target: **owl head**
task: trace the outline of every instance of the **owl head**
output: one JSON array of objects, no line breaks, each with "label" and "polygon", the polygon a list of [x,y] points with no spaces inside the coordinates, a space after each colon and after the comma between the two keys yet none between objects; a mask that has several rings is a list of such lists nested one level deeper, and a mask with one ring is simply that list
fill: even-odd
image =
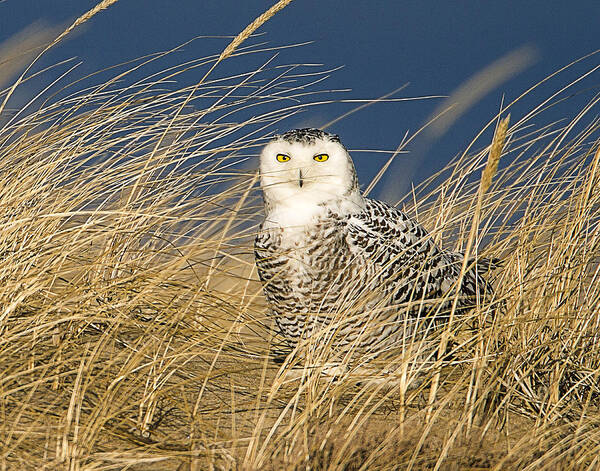
[{"label": "owl head", "polygon": [[289,131],[272,139],[263,149],[260,156],[260,165],[261,185],[267,207],[279,205],[289,205],[293,202],[301,201],[305,204],[313,205],[325,205],[332,201],[360,199],[360,192],[354,164],[346,148],[342,145],[338,136],[316,129],[306,128]]}]

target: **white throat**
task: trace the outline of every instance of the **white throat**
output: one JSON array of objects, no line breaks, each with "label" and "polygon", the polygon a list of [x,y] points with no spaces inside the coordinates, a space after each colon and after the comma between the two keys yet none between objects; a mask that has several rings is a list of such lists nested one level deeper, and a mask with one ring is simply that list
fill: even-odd
[{"label": "white throat", "polygon": [[270,206],[265,218],[263,229],[269,229],[276,228],[303,229],[314,224],[317,224],[319,220],[327,216],[330,211],[341,216],[355,214],[363,210],[365,206],[364,199],[358,191],[344,198],[328,200],[325,204],[321,202],[322,196],[315,193],[308,192],[300,198],[300,194],[295,198],[289,198]]}]

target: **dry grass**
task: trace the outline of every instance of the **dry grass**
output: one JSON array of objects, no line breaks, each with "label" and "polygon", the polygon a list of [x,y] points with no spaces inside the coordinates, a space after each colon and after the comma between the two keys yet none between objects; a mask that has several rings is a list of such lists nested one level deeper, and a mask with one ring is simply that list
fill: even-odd
[{"label": "dry grass", "polygon": [[[297,67],[262,69],[231,78],[214,76],[190,88],[172,89],[167,82],[190,67],[210,68],[219,55],[126,86],[111,81],[11,117],[0,131],[0,380],[0,463],[4,469],[175,469],[324,469],[339,470],[406,469],[597,469],[600,444],[598,400],[600,363],[600,284],[598,280],[600,245],[600,140],[594,100],[570,123],[534,130],[529,122],[546,104],[510,126],[502,120],[490,149],[466,153],[451,164],[443,175],[419,188],[407,210],[418,216],[443,247],[502,259],[503,266],[494,272],[495,299],[479,303],[467,319],[458,319],[437,335],[454,348],[454,355],[417,372],[404,349],[382,366],[399,365],[403,380],[396,387],[359,383],[349,373],[333,381],[306,367],[299,381],[285,379],[292,363],[276,364],[272,359],[278,339],[273,336],[253,264],[252,241],[261,208],[255,172],[246,165],[274,123],[299,109],[278,104],[305,99],[315,78],[297,73]],[[321,364],[331,351],[327,343],[311,360],[310,366]],[[253,114],[243,110],[274,102],[274,110]],[[494,168],[486,171],[481,187],[476,177],[486,166],[487,155]],[[418,388],[407,388],[411,376],[423,380]],[[352,306],[341,307],[341,317],[352,315]],[[367,295],[355,294],[354,305]]]}]

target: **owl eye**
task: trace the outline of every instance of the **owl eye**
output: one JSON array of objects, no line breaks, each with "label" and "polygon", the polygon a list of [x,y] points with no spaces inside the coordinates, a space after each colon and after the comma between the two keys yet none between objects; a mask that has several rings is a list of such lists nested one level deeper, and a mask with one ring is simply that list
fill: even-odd
[{"label": "owl eye", "polygon": [[292,159],[290,158],[292,157],[287,156],[289,155],[281,154],[277,154],[276,159],[280,162],[286,162]]},{"label": "owl eye", "polygon": [[318,154],[313,157],[314,160],[318,162],[323,162],[328,160],[329,156],[328,154]]}]

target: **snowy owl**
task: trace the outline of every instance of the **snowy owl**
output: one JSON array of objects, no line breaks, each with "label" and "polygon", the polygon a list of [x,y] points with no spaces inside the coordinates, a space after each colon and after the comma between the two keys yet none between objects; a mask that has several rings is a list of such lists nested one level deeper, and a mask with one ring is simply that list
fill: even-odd
[{"label": "snowy owl", "polygon": [[473,306],[476,297],[489,289],[489,285],[471,268],[458,285],[463,255],[440,250],[425,229],[405,213],[383,202],[368,198],[361,194],[353,161],[338,136],[316,129],[296,129],[275,137],[263,149],[260,156],[260,174],[266,215],[255,241],[256,264],[270,311],[280,332],[292,348],[302,339],[376,353],[400,345],[404,339],[421,337],[447,319],[456,297],[458,314]]}]

